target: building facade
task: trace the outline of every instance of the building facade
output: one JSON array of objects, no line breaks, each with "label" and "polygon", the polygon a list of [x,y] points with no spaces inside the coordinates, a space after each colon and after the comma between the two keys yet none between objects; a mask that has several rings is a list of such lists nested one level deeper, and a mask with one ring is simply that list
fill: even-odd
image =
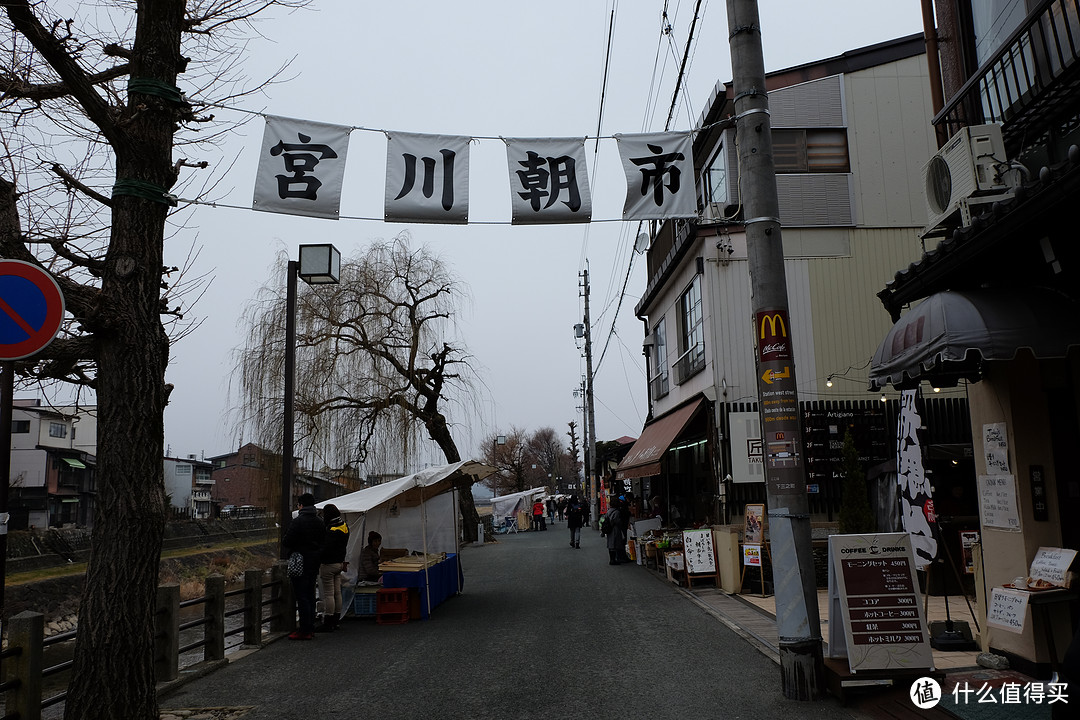
[{"label": "building facade", "polygon": [[81,414],[42,405],[37,399],[15,399],[13,403],[9,497],[10,529],[58,527],[69,525],[93,527],[95,506],[95,457],[79,439],[86,434]]},{"label": "building facade", "polygon": [[198,460],[196,455],[189,455],[184,459],[165,457],[164,462],[164,475],[165,491],[174,515],[200,520],[210,519],[216,516],[213,511],[213,464],[206,460]]},{"label": "building facade", "polygon": [[[990,599],[1004,585],[1026,575],[1039,548],[1080,550],[1080,484],[1071,452],[1080,434],[1080,281],[1074,202],[1080,185],[1080,12],[1076,2],[1008,0],[994,3],[958,0],[936,3],[936,27],[926,28],[930,46],[937,47],[927,72],[941,92],[930,123],[938,141],[926,156],[925,194],[930,222],[922,234],[926,251],[912,264],[902,264],[877,294],[894,325],[882,338],[871,369],[871,383],[880,389],[957,385],[968,395],[980,505],[980,563],[976,563],[979,616],[986,620]],[[1007,655],[1015,667],[1045,678],[1072,638],[1077,609],[1061,601],[1041,605],[1046,611],[1025,610],[1022,632],[1008,632],[982,622],[982,647]]]},{"label": "building facade", "polygon": [[[814,519],[831,520],[839,506],[839,480],[830,469],[847,428],[860,433],[860,455],[867,467],[888,457],[895,430],[895,401],[883,403],[866,392],[869,360],[890,323],[870,299],[898,267],[918,259],[921,251],[918,233],[927,221],[921,186],[921,159],[935,147],[925,47],[921,34],[851,51],[839,56],[767,75],[791,326],[772,330],[791,334],[809,456],[818,457],[820,478],[808,478]],[[742,211],[731,84],[718,85],[701,120],[693,151],[700,196],[701,218],[691,221],[669,221],[651,229],[647,290],[635,310],[644,323],[651,413],[638,441],[621,462],[615,479],[651,500],[665,517],[686,524],[723,522],[747,503],[765,500],[750,280]]]}]

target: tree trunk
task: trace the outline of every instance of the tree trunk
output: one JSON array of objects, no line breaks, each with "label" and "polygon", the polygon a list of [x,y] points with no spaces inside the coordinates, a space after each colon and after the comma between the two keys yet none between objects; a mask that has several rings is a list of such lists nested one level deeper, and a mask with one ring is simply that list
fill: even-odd
[{"label": "tree trunk", "polygon": [[[100,310],[90,321],[96,338],[98,419],[97,489],[91,547],[65,714],[65,719],[157,720],[154,666],[154,634],[157,582],[165,517],[165,497],[163,480],[165,380],[169,343],[160,318],[164,230],[168,208],[163,202],[116,193],[113,201],[111,237],[105,261]],[[132,92],[113,137],[117,181],[132,181],[165,190],[175,183],[172,155],[177,106],[161,98]],[[185,3],[181,0],[139,0],[130,76],[173,86],[182,62],[179,50]]]},{"label": "tree trunk", "polygon": [[[472,483],[468,481],[462,481],[457,484],[459,495],[459,503],[463,529],[463,537],[466,542],[476,542],[478,538],[478,527],[481,522],[472,493]],[[429,418],[425,423],[431,438],[440,446],[448,463],[456,463],[462,459],[446,423],[445,418],[441,413],[437,413],[434,418]]]}]

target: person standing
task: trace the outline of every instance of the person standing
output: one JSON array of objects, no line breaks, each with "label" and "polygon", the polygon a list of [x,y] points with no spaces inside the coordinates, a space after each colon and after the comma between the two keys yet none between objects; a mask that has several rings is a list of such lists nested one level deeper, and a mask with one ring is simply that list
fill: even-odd
[{"label": "person standing", "polygon": [[627,551],[629,532],[629,526],[632,519],[632,511],[629,497],[620,494],[617,504],[620,512],[619,519],[618,530],[621,536],[621,542],[617,547],[617,558],[618,562],[632,562]]},{"label": "person standing", "polygon": [[533,525],[531,529],[534,531],[538,531],[542,529],[542,525],[544,521],[544,515],[545,509],[543,500],[538,498],[535,501],[532,506],[532,513]]},{"label": "person standing", "polygon": [[298,576],[290,577],[296,610],[299,615],[299,628],[288,636],[290,640],[310,640],[314,638],[316,606],[316,585],[320,564],[320,558],[325,530],[324,525],[317,513],[314,496],[310,493],[302,493],[297,500],[298,512],[289,525],[282,542],[286,557],[297,551],[303,556],[303,572]]},{"label": "person standing", "polygon": [[563,521],[565,518],[566,509],[568,504],[568,499],[564,496],[560,496],[556,503],[556,507],[557,517],[559,521]]},{"label": "person standing", "polygon": [[581,529],[584,523],[584,508],[575,495],[571,495],[566,507],[566,519],[570,534],[570,546],[573,548],[580,548],[580,541]]},{"label": "person standing", "polygon": [[609,528],[607,536],[607,546],[609,554],[609,565],[618,565],[621,561],[621,555],[620,548],[624,548],[626,541],[626,527],[628,527],[628,519],[625,526],[623,521],[624,511],[621,498],[613,503],[605,516]]},{"label": "person standing", "polygon": [[556,504],[553,497],[549,497],[546,502],[546,504],[548,515],[548,522],[554,525],[555,521]]},{"label": "person standing", "polygon": [[323,604],[323,623],[315,628],[315,632],[329,632],[337,629],[342,610],[341,575],[347,570],[346,553],[349,537],[349,529],[347,524],[341,517],[337,506],[328,502],[322,509],[324,528],[325,532],[320,561],[319,578],[319,589]]}]

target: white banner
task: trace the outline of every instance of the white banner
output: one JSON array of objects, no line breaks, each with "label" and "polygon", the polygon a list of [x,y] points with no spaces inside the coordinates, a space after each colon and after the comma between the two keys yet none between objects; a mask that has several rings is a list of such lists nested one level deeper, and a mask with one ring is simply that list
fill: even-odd
[{"label": "white banner", "polygon": [[623,220],[647,220],[698,216],[695,186],[692,147],[692,133],[683,132],[615,135],[618,145],[627,184],[627,193],[623,213]]},{"label": "white banner", "polygon": [[266,124],[260,153],[252,209],[264,211],[335,219],[339,216],[341,191],[351,127],[273,116],[265,116]]},{"label": "white banner", "polygon": [[506,145],[511,193],[512,224],[530,224],[590,222],[592,209],[584,147],[585,138],[543,138],[539,139],[503,139]]},{"label": "white banner", "polygon": [[386,178],[384,210],[386,222],[414,222],[464,224],[468,223],[469,195],[469,151],[470,137],[394,132],[388,134]]},{"label": "white banner", "polygon": [[925,473],[918,431],[922,423],[916,404],[918,390],[910,389],[901,391],[901,405],[898,420],[898,482],[900,487],[901,515],[904,528],[910,535],[916,568],[922,570],[936,558],[938,531],[930,484]]}]

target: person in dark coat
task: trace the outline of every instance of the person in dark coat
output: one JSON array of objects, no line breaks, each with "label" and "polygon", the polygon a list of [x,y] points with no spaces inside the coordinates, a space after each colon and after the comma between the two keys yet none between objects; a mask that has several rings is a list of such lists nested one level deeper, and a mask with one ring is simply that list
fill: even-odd
[{"label": "person in dark coat", "polygon": [[303,572],[300,576],[290,577],[292,585],[296,609],[299,614],[299,628],[288,636],[292,640],[310,640],[314,638],[316,607],[316,585],[320,564],[321,553],[325,531],[324,525],[317,513],[314,496],[310,493],[304,493],[297,499],[298,513],[291,521],[283,539],[286,558],[294,552],[299,552],[303,557]]},{"label": "person in dark coat", "polygon": [[605,517],[610,524],[610,530],[607,536],[607,546],[609,554],[609,564],[616,565],[622,562],[622,557],[625,553],[625,548],[629,518],[624,506],[622,497],[613,502]]},{"label": "person in dark coat", "polygon": [[570,533],[570,544],[571,548],[580,548],[580,541],[581,529],[584,524],[584,507],[575,494],[571,496],[565,507],[566,513],[566,519]]},{"label": "person in dark coat", "polygon": [[323,623],[315,628],[316,632],[329,632],[337,629],[340,616],[343,612],[341,588],[342,573],[347,570],[346,553],[349,537],[349,529],[347,524],[341,517],[337,506],[328,502],[322,509],[325,534],[320,558],[319,579],[319,593],[323,603]]}]

